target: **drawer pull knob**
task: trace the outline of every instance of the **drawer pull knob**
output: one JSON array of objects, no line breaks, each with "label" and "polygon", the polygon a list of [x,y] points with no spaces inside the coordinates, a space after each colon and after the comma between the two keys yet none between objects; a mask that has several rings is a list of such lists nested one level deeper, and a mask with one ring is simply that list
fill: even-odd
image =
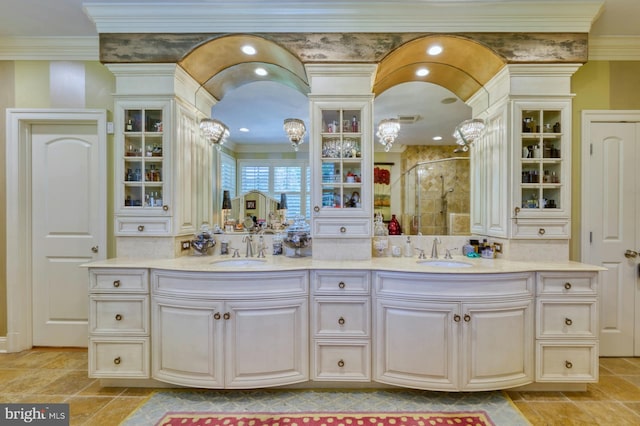
[{"label": "drawer pull knob", "polygon": [[465,314],[464,316],[464,320],[465,322],[469,322],[471,318],[469,314]]},{"label": "drawer pull knob", "polygon": [[137,228],[139,232],[143,232],[144,230],[144,225],[139,225]]},{"label": "drawer pull knob", "polygon": [[228,312],[226,313],[225,313],[223,317],[225,320],[229,320],[231,316],[229,312]]},{"label": "drawer pull knob", "polygon": [[544,235],[546,231],[545,230],[544,228],[539,228],[538,233],[540,235]]},{"label": "drawer pull knob", "polygon": [[114,362],[115,365],[117,365],[121,364],[121,359],[120,357],[116,357],[113,362]]},{"label": "drawer pull knob", "polygon": [[169,210],[169,206],[167,205],[163,205],[162,209],[164,210],[162,211],[167,211]]},{"label": "drawer pull knob", "polygon": [[341,228],[340,226],[340,232],[344,234],[344,232],[345,234],[347,230],[346,227],[342,226]]},{"label": "drawer pull knob", "polygon": [[314,206],[314,212],[316,212],[316,213],[320,211],[320,207],[318,206]]},{"label": "drawer pull knob", "polygon": [[122,315],[120,314],[116,314],[115,316],[115,320],[117,321],[121,321],[122,319]]},{"label": "drawer pull knob", "polygon": [[571,369],[573,366],[573,364],[569,361],[565,361],[565,366],[567,369]]},{"label": "drawer pull knob", "polygon": [[565,318],[565,323],[567,326],[571,326],[572,324],[572,320],[569,318]]},{"label": "drawer pull knob", "polygon": [[346,286],[346,284],[342,281],[340,281],[338,285],[338,286],[340,289],[344,289]]},{"label": "drawer pull knob", "polygon": [[345,362],[343,360],[339,360],[337,364],[339,368],[340,366],[341,368],[345,366]]},{"label": "drawer pull knob", "polygon": [[454,321],[456,322],[460,322],[461,318],[461,316],[457,314],[455,314],[454,317]]},{"label": "drawer pull knob", "polygon": [[121,284],[120,280],[116,280],[113,282],[113,286],[117,288],[120,287],[120,283]]},{"label": "drawer pull knob", "polygon": [[219,320],[221,317],[220,313],[218,312],[217,311],[214,315],[214,319],[217,320]]},{"label": "drawer pull knob", "polygon": [[345,319],[342,317],[341,316],[338,320],[338,324],[340,325],[344,325],[345,323]]},{"label": "drawer pull knob", "polygon": [[567,290],[570,290],[572,287],[571,283],[567,282],[564,284],[564,288]]}]

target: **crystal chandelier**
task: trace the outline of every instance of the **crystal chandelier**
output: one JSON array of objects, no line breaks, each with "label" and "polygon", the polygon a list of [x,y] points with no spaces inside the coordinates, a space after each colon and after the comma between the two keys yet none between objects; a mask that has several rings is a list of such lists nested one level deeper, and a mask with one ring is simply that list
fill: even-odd
[{"label": "crystal chandelier", "polygon": [[211,143],[215,145],[218,150],[223,145],[230,133],[226,125],[219,121],[214,119],[205,118],[201,120],[200,124],[200,128],[206,138],[210,140]]},{"label": "crystal chandelier", "polygon": [[305,134],[306,130],[305,124],[302,120],[293,118],[288,118],[284,120],[283,127],[293,147],[294,151],[298,151],[299,145],[303,142],[303,138]]},{"label": "crystal chandelier", "polygon": [[400,124],[398,119],[384,119],[380,121],[376,135],[379,139],[379,142],[385,147],[385,151],[388,152],[391,148],[394,142],[398,135],[400,128]]},{"label": "crystal chandelier", "polygon": [[456,143],[461,146],[455,150],[457,152],[461,151],[465,152],[469,150],[469,146],[477,139],[481,136],[485,128],[485,122],[481,119],[468,119],[459,124],[454,131],[453,135],[456,139]]}]

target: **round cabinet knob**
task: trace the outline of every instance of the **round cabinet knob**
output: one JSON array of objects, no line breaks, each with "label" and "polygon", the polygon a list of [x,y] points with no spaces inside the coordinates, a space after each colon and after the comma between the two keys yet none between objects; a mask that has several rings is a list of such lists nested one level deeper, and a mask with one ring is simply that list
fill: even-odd
[{"label": "round cabinet knob", "polygon": [[455,314],[454,317],[454,321],[456,322],[460,322],[461,318],[461,316],[457,314]]},{"label": "round cabinet knob", "polygon": [[317,212],[316,213],[320,211],[320,207],[318,206],[314,206],[313,210],[315,211],[313,212]]},{"label": "round cabinet knob", "polygon": [[346,284],[342,281],[338,283],[338,286],[340,289],[344,289],[346,286]]},{"label": "round cabinet knob", "polygon": [[163,205],[162,207],[163,211],[167,211],[169,210],[169,206],[167,205]]},{"label": "round cabinet knob", "polygon": [[337,364],[339,368],[340,366],[341,368],[345,366],[345,362],[341,359],[342,360],[339,360]]},{"label": "round cabinet knob", "polygon": [[347,230],[346,227],[342,226],[341,228],[340,226],[340,233],[344,233],[342,234],[346,233]]},{"label": "round cabinet knob", "polygon": [[137,228],[139,232],[143,232],[144,230],[144,225],[139,225]]},{"label": "round cabinet knob", "polygon": [[223,317],[225,320],[229,320],[231,316],[230,313],[229,314],[228,312],[224,314]]},{"label": "round cabinet knob", "polygon": [[637,252],[633,250],[626,250],[624,256],[627,258],[635,258],[638,256],[638,252]]},{"label": "round cabinet knob", "polygon": [[465,322],[469,322],[471,318],[469,314],[465,314],[464,316],[464,320]]},{"label": "round cabinet knob", "polygon": [[91,251],[94,253],[98,253],[99,249],[99,247],[97,246],[93,246],[92,248],[91,246]]},{"label": "round cabinet knob", "polygon": [[123,317],[122,316],[121,314],[116,314],[115,316],[115,320],[117,321],[121,321]]},{"label": "round cabinet knob", "polygon": [[338,320],[338,324],[340,325],[344,325],[345,323],[345,319],[342,317],[341,316]]},{"label": "round cabinet knob", "polygon": [[538,233],[538,234],[542,236],[542,234],[543,236],[546,232],[544,228],[539,228]]},{"label": "round cabinet knob", "polygon": [[566,290],[570,290],[572,287],[571,283],[567,282],[565,282],[564,287]]},{"label": "round cabinet knob", "polygon": [[573,366],[573,364],[569,361],[565,361],[565,366],[567,369],[571,369]]},{"label": "round cabinet knob", "polygon": [[571,326],[572,324],[572,320],[569,318],[565,318],[565,323],[567,326]]},{"label": "round cabinet knob", "polygon": [[117,288],[120,287],[120,283],[121,284],[120,280],[116,280],[113,282],[113,286]]},{"label": "round cabinet knob", "polygon": [[117,365],[121,364],[121,359],[122,358],[118,357],[113,360],[113,361],[115,365]]},{"label": "round cabinet knob", "polygon": [[220,313],[218,312],[217,311],[214,315],[214,319],[217,320],[219,320],[221,317]]}]

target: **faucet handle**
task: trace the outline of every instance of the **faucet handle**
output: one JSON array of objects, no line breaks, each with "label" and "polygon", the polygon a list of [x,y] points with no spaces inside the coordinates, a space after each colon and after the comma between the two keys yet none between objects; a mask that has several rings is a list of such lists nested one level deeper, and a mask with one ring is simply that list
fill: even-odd
[{"label": "faucet handle", "polygon": [[231,250],[233,250],[233,254],[232,256],[233,258],[237,258],[240,257],[239,253],[239,249],[235,248],[232,248],[230,247]]},{"label": "faucet handle", "polygon": [[264,246],[259,249],[258,252],[257,258],[265,258],[265,252],[268,247]]},{"label": "faucet handle", "polygon": [[416,248],[414,249],[417,250],[419,252],[418,259],[426,259],[425,253],[424,249]]},{"label": "faucet handle", "polygon": [[457,250],[457,246],[456,248],[448,249],[446,249],[446,253],[444,258],[447,259],[452,259],[451,251],[453,250]]}]

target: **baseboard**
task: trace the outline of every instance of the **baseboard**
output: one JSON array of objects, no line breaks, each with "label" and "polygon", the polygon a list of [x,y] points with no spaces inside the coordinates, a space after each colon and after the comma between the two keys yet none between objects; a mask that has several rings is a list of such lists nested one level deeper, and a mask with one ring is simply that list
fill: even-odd
[{"label": "baseboard", "polygon": [[0,337],[0,353],[7,353],[8,349],[7,338],[5,337]]}]

